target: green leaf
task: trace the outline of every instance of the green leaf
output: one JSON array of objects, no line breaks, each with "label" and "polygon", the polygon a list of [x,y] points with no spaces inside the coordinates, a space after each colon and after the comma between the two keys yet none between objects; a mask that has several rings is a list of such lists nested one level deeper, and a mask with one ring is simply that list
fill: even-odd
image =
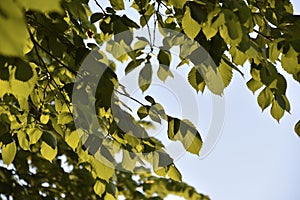
[{"label": "green leaf", "polygon": [[56,157],[57,153],[57,148],[54,149],[45,142],[42,142],[40,149],[40,152],[43,157],[49,161],[52,162],[52,160]]},{"label": "green leaf", "polygon": [[122,23],[127,26],[130,27],[136,28],[140,28],[139,25],[130,19],[125,15],[123,15],[121,19]]},{"label": "green leaf", "polygon": [[42,0],[44,1],[38,0],[17,0],[18,3],[22,5],[25,9],[38,10],[36,11],[47,12],[56,12],[63,13],[63,11],[61,5],[60,6],[61,0]]},{"label": "green leaf", "polygon": [[122,165],[124,169],[128,170],[132,172],[134,169],[136,165],[137,160],[138,160],[136,156],[135,157],[134,153],[127,151],[123,151]]},{"label": "green leaf", "polygon": [[255,92],[256,91],[263,86],[263,82],[262,84],[261,82],[256,80],[252,78],[247,82],[247,86],[254,94]]},{"label": "green leaf", "polygon": [[290,47],[289,51],[285,54],[282,54],[281,61],[283,69],[287,72],[291,74],[296,74],[300,69],[300,64],[298,62],[298,56],[299,54],[292,48],[294,47]]},{"label": "green leaf", "polygon": [[193,1],[189,1],[189,7],[191,11],[191,17],[200,24],[201,24],[207,20],[207,16],[208,12],[207,10],[208,10],[206,6],[199,4]]},{"label": "green leaf", "polygon": [[161,123],[161,120],[158,113],[157,114],[157,110],[153,107],[151,106],[149,111],[149,115],[151,119],[152,120],[156,122]]},{"label": "green leaf", "polygon": [[103,193],[104,193],[106,188],[106,184],[99,180],[97,180],[94,185],[93,188],[96,194],[97,194],[101,197]]},{"label": "green leaf", "polygon": [[26,62],[22,60],[20,60],[18,59],[16,64],[15,79],[25,82],[31,79],[33,76],[34,75],[32,67]]},{"label": "green leaf", "polygon": [[152,67],[148,62],[142,69],[139,74],[139,86],[142,91],[143,92],[148,89],[152,81]]},{"label": "green leaf", "polygon": [[125,69],[125,75],[126,75],[139,66],[146,60],[144,59],[135,59],[137,60],[132,60],[127,66]]},{"label": "green leaf", "polygon": [[78,145],[80,140],[79,133],[76,131],[67,131],[65,135],[65,140],[68,145],[75,151],[75,149],[76,149]]},{"label": "green leaf", "polygon": [[294,130],[299,137],[300,137],[300,119],[295,125]]},{"label": "green leaf", "polygon": [[166,79],[170,76],[170,77],[174,77],[173,73],[170,71],[168,66],[162,65],[163,66],[159,66],[159,68],[157,72],[157,75],[161,81],[165,82]]},{"label": "green leaf", "polygon": [[103,18],[104,14],[103,16],[103,13],[93,13],[90,18],[91,23],[94,23],[98,21]]},{"label": "green leaf", "polygon": [[127,53],[125,49],[126,45],[123,40],[120,43],[114,42],[111,50],[111,53],[114,57],[115,58],[121,62],[126,61],[128,57]]},{"label": "green leaf", "polygon": [[181,142],[186,150],[190,152],[191,153],[198,155],[200,150],[202,146],[202,141],[201,137],[199,133],[192,123],[188,120],[184,119],[182,120],[168,116],[168,135],[169,139],[173,140],[177,140]]},{"label": "green leaf", "polygon": [[257,98],[258,103],[262,110],[262,111],[266,108],[271,104],[273,98],[273,94],[271,90],[267,87],[265,87],[260,93]]},{"label": "green leaf", "polygon": [[160,64],[164,65],[169,66],[171,61],[171,55],[169,51],[161,50],[160,50],[158,55],[157,57]]},{"label": "green leaf", "polygon": [[284,110],[275,99],[273,99],[272,104],[271,111],[270,111],[273,118],[277,120],[279,122],[281,118],[282,118],[284,114]]},{"label": "green leaf", "polygon": [[63,112],[59,114],[57,118],[58,125],[59,124],[64,125],[69,123],[73,121],[73,117],[72,114],[71,114],[67,112]]},{"label": "green leaf", "polygon": [[23,131],[18,131],[17,134],[18,142],[20,146],[23,150],[30,150],[29,144],[29,140],[28,140],[29,138],[25,132]]},{"label": "green leaf", "polygon": [[56,139],[55,138],[52,134],[52,133],[44,131],[41,138],[42,138],[42,142],[43,141],[47,144],[53,149],[56,149],[57,143]]},{"label": "green leaf", "polygon": [[41,137],[43,133],[40,129],[36,128],[33,128],[29,129],[27,133],[28,133],[29,138],[30,142],[30,144],[36,144]]},{"label": "green leaf", "polygon": [[166,119],[166,115],[164,109],[162,105],[158,103],[156,103],[152,105],[150,110],[154,110],[152,111],[156,113],[163,119]]},{"label": "green leaf", "polygon": [[222,38],[223,38],[225,42],[234,46],[238,45],[241,41],[243,36],[242,28],[238,18],[231,10],[227,9],[223,9],[222,12],[224,13],[225,17],[225,24],[223,24],[220,28],[220,34]]},{"label": "green leaf", "polygon": [[182,176],[181,174],[176,167],[172,164],[172,165],[169,166],[169,170],[168,170],[167,174],[172,180],[177,181],[182,181]]},{"label": "green leaf", "polygon": [[148,94],[145,98],[145,100],[146,100],[152,104],[150,105],[152,105],[156,104],[155,100],[150,96]]},{"label": "green leaf", "polygon": [[208,41],[208,39],[210,39],[215,36],[218,32],[220,26],[225,23],[225,18],[223,13],[220,13],[221,10],[218,8],[217,8],[209,13],[208,12],[207,18],[207,22],[203,24],[202,30]]},{"label": "green leaf", "polygon": [[49,113],[44,113],[46,114],[42,114],[40,117],[40,120],[42,124],[47,124],[50,118],[50,117]]},{"label": "green leaf", "polygon": [[6,0],[4,1],[0,1],[0,27],[2,27],[0,31],[0,42],[1,46],[0,50],[0,54],[7,56],[19,56],[19,57],[23,56],[23,50],[25,49],[27,41],[29,37],[28,30],[23,16],[23,12],[17,4],[12,0]]},{"label": "green leaf", "polygon": [[137,113],[140,119],[142,119],[148,116],[149,112],[149,108],[151,107],[147,106],[142,106],[138,109]]},{"label": "green leaf", "polygon": [[172,5],[177,8],[183,8],[184,6],[187,1],[188,0],[169,0],[169,4]]},{"label": "green leaf", "polygon": [[199,71],[194,67],[193,67],[190,71],[188,75],[188,80],[190,84],[197,92],[199,91],[203,92],[205,88],[205,84],[204,80],[201,75]]},{"label": "green leaf", "polygon": [[191,16],[191,12],[189,7],[186,7],[186,9],[184,15],[182,19],[182,27],[186,35],[192,39],[193,39],[197,36],[201,29],[201,27],[199,23],[194,20]]},{"label": "green leaf", "polygon": [[226,87],[230,84],[233,74],[231,66],[229,65],[222,59],[218,67],[218,70],[221,76],[223,81],[224,87]]},{"label": "green leaf", "polygon": [[14,159],[16,154],[17,150],[15,142],[12,142],[8,144],[2,146],[2,159],[4,163],[4,164],[8,165],[13,162]]},{"label": "green leaf", "polygon": [[110,0],[110,2],[112,6],[115,10],[124,10],[125,9],[123,0]]},{"label": "green leaf", "polygon": [[[24,66],[17,66],[11,70],[10,85],[10,90],[17,98],[19,102],[25,99],[26,100],[33,90],[35,85],[37,81],[37,74],[35,69],[36,65],[32,63],[29,63],[30,68],[31,67],[31,72],[28,72],[24,72],[25,76],[25,78],[21,78],[21,74],[23,71],[24,70],[19,68]],[[30,77],[28,76],[31,76],[30,80],[26,80]],[[32,71],[33,73],[32,77],[31,73]],[[22,79],[20,80],[16,79],[18,78]],[[22,71],[17,71],[20,70]],[[22,81],[25,80],[27,81]]]}]

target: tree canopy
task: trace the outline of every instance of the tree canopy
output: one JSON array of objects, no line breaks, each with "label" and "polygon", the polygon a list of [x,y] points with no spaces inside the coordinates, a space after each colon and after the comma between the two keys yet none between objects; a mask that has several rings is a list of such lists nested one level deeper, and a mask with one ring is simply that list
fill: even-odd
[{"label": "tree canopy", "polygon": [[[214,94],[223,95],[233,76],[243,76],[240,68],[249,63],[251,79],[245,83],[253,93],[257,93],[257,102],[262,110],[269,108],[271,116],[279,122],[286,112],[290,112],[291,108],[286,92],[288,86],[286,79],[278,70],[280,66],[297,81],[300,82],[300,17],[293,14],[293,7],[289,0],[196,0],[192,1],[180,0],[78,0],[6,0],[0,2],[0,108],[0,144],[1,150],[0,181],[0,193],[2,197],[17,199],[116,199],[120,196],[130,199],[162,199],[171,193],[189,199],[209,199],[209,197],[198,192],[192,187],[182,181],[182,176],[174,163],[174,159],[166,151],[162,142],[146,132],[153,123],[167,122],[168,128],[166,134],[170,141],[179,141],[188,153],[199,155],[203,143],[201,135],[189,119],[181,119],[166,112],[163,105],[149,95],[142,99],[133,99],[119,81],[117,71],[121,71],[128,75],[138,70],[138,83],[141,91],[146,92],[153,82],[153,74],[157,73],[158,78],[163,82],[173,78],[174,60],[179,59],[175,68],[186,67],[189,72],[186,79],[195,92],[202,92],[206,89]],[[120,95],[137,102],[140,106],[136,112],[120,99]],[[90,3],[94,3],[99,11],[91,13]],[[300,137],[300,120],[295,126],[295,131]],[[179,48],[179,56],[172,53],[172,47]],[[158,32],[161,36],[161,46],[156,45]],[[145,30],[146,35],[138,35],[138,30]],[[122,160],[116,159],[121,152]],[[158,70],[153,66],[158,62]],[[101,45],[105,43],[105,51]]]}]

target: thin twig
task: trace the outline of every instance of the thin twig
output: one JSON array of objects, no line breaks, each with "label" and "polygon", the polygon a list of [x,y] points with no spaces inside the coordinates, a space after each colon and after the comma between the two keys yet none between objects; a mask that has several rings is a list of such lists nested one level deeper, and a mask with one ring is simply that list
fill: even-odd
[{"label": "thin twig", "polygon": [[272,36],[268,36],[257,30],[253,29],[253,31],[267,39],[271,41],[275,40],[274,39],[274,37]]},{"label": "thin twig", "polygon": [[61,65],[67,69],[75,75],[77,74],[76,71],[75,71],[63,63],[57,58],[53,55],[47,50],[43,47],[33,38],[31,38],[32,42],[41,49],[47,54],[55,60]]},{"label": "thin twig", "polygon": [[72,112],[69,106],[70,102],[68,102],[64,95],[61,93],[61,89],[54,79],[51,75],[51,74],[48,69],[45,63],[40,55],[38,51],[37,46],[40,46],[41,47],[35,40],[33,35],[29,28],[28,27],[28,31],[30,36],[31,41],[33,42],[35,51],[40,63],[40,66],[42,66],[50,76],[50,78],[53,82],[55,86],[54,85],[54,89],[56,87],[59,91],[59,92],[62,97],[64,101],[67,105],[67,107],[70,113],[72,113]]},{"label": "thin twig", "polygon": [[126,97],[138,103],[143,106],[147,106],[136,99],[132,97],[127,94],[121,92],[117,90],[114,90],[121,95]]},{"label": "thin twig", "polygon": [[158,19],[157,13],[159,13],[159,10],[161,1],[159,1],[158,4],[156,12],[156,15],[153,17],[155,17],[154,19],[154,23],[153,38],[153,45],[155,45],[155,39],[156,31],[156,27]]},{"label": "thin twig", "polygon": [[147,28],[150,42],[151,53],[153,50],[153,46],[151,42],[152,38],[151,40],[152,37],[151,36],[150,29],[147,18],[146,17],[144,14],[142,2],[141,0],[140,1],[139,0],[140,4],[141,13],[146,23]]},{"label": "thin twig", "polygon": [[94,0],[94,1],[98,7],[102,10],[102,11],[106,16],[106,13],[102,6],[99,4],[97,0]]},{"label": "thin twig", "polygon": [[173,12],[164,2],[160,1],[159,2],[159,6],[160,4],[163,5],[170,13],[174,13]]}]

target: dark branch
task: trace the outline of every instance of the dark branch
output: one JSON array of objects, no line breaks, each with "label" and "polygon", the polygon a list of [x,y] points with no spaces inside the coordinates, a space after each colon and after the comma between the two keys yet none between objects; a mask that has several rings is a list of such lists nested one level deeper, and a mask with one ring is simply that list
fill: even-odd
[{"label": "dark branch", "polygon": [[102,11],[105,15],[107,14],[103,8],[98,2],[99,1],[95,0],[94,1],[96,4]]},{"label": "dark branch", "polygon": [[254,29],[254,33],[255,32],[260,35],[269,40],[272,41],[274,40],[274,37],[272,36],[268,36],[264,34],[259,31]]}]

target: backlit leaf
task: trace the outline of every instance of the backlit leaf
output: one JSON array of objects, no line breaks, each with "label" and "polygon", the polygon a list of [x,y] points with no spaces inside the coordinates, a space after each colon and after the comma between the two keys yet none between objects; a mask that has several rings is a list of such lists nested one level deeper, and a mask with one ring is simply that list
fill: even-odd
[{"label": "backlit leaf", "polygon": [[12,142],[8,144],[2,146],[2,159],[4,163],[4,164],[8,165],[13,162],[14,159],[16,154],[17,150],[15,142]]},{"label": "backlit leaf", "polygon": [[52,160],[56,157],[57,153],[57,148],[54,149],[45,142],[42,142],[40,151],[42,156],[49,161],[52,162]]},{"label": "backlit leaf", "polygon": [[186,7],[186,9],[184,15],[182,19],[182,27],[186,35],[192,39],[194,39],[200,31],[201,27],[199,23],[194,20],[191,16],[191,12],[189,7]]},{"label": "backlit leaf", "polygon": [[44,12],[50,12],[48,11],[55,12],[53,11],[62,13],[63,11],[61,5],[60,6],[61,0],[42,0],[44,1],[36,0],[18,0],[17,2],[21,4],[25,9],[30,9],[39,11]]},{"label": "backlit leaf", "polygon": [[125,9],[124,5],[124,1],[122,0],[110,0],[110,2],[112,6],[115,10],[124,10]]},{"label": "backlit leaf", "polygon": [[182,176],[181,174],[176,167],[172,164],[172,165],[169,166],[169,170],[168,170],[167,174],[172,180],[177,181],[182,181]]},{"label": "backlit leaf", "polygon": [[0,50],[0,54],[7,56],[23,56],[23,51],[27,42],[27,40],[29,36],[25,22],[25,20],[23,17],[23,13],[21,9],[14,1],[10,0],[0,1],[1,14],[0,17],[0,27],[2,27],[0,33],[0,42],[1,46]]},{"label": "backlit leaf", "polygon": [[105,191],[106,186],[102,181],[98,180],[97,179],[96,183],[95,183],[93,188],[96,194],[97,194],[101,197],[102,195]]},{"label": "backlit leaf", "polygon": [[142,69],[139,74],[139,86],[142,91],[143,92],[148,89],[152,81],[152,69],[151,65],[147,63]]},{"label": "backlit leaf", "polygon": [[263,89],[260,93],[257,98],[258,103],[262,110],[263,110],[268,107],[271,103],[273,98],[273,94],[271,90],[267,87]]},{"label": "backlit leaf", "polygon": [[169,139],[173,140],[177,141],[176,140],[180,141],[183,145],[185,149],[191,153],[198,155],[200,150],[202,146],[202,141],[201,137],[199,133],[192,123],[186,119],[182,120],[168,116],[168,135]]},{"label": "backlit leaf", "polygon": [[272,104],[271,111],[270,111],[273,118],[277,120],[279,122],[281,118],[282,118],[284,114],[284,110],[278,103],[275,99],[273,99]]}]

